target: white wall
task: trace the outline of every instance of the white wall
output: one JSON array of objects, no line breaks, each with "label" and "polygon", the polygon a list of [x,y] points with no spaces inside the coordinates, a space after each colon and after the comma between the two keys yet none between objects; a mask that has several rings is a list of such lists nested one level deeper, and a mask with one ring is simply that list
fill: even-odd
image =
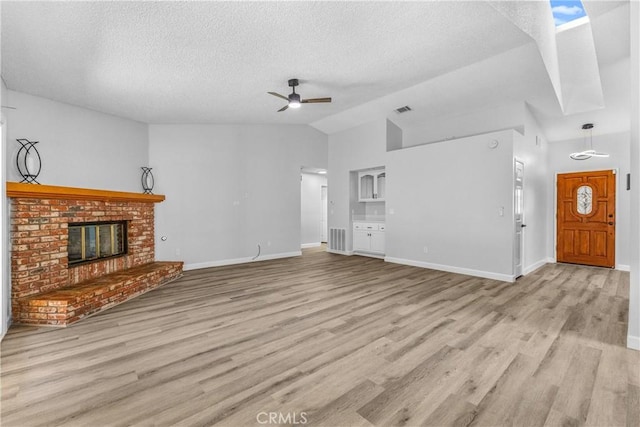
[{"label": "white wall", "polygon": [[456,114],[445,116],[423,123],[403,127],[403,146],[408,147],[450,139],[461,138],[474,135],[508,129],[516,129],[522,132],[525,122],[525,108],[523,102],[515,102],[510,104],[484,108],[480,110],[462,114]]},{"label": "white wall", "polygon": [[616,199],[616,264],[618,268],[628,270],[631,261],[630,252],[631,220],[630,215],[630,192],[626,190],[626,174],[630,172],[630,137],[629,133],[598,135],[594,132],[593,141],[594,149],[610,153],[610,158],[593,158],[581,161],[572,160],[569,156],[570,153],[585,150],[585,143],[584,138],[549,143],[548,167],[549,171],[548,178],[548,208],[549,240],[547,250],[551,257],[555,257],[555,230],[556,188],[555,177],[557,173],[618,169]]},{"label": "white wall", "polygon": [[329,135],[328,139],[329,143],[329,160],[328,183],[329,213],[328,218],[329,228],[347,228],[347,252],[352,249],[350,198],[352,192],[351,187],[350,171],[366,169],[385,165],[387,155],[386,151],[387,119],[379,119],[347,130]]},{"label": "white wall", "polygon": [[[11,304],[10,300],[11,290],[10,260],[9,253],[9,210],[8,201],[6,197],[6,172],[5,161],[7,153],[6,132],[8,124],[4,108],[0,113],[0,130],[1,134],[0,147],[0,215],[1,220],[0,229],[0,270],[2,283],[0,290],[0,339],[4,336],[8,329],[11,316]],[[8,105],[7,94],[7,90],[3,79],[0,83],[0,105]]]},{"label": "white wall", "polygon": [[387,130],[386,141],[387,151],[390,151],[400,149],[403,147],[403,139],[404,141],[403,131],[401,128],[391,121],[387,119],[387,125],[386,123]]},{"label": "white wall", "polygon": [[[535,118],[523,102],[506,105],[400,129],[403,150],[388,142],[396,133],[389,131],[389,124],[379,120],[344,131],[329,136],[330,193],[330,227],[345,227],[348,231],[347,251],[351,249],[350,221],[353,207],[349,205],[349,171],[387,165],[387,200],[386,204],[387,238],[387,259],[419,263],[425,266],[463,270],[468,269],[470,273],[510,280],[512,273],[512,252],[513,225],[512,216],[513,155],[526,163],[525,200],[526,229],[523,267],[526,274],[548,261],[547,246],[547,190],[546,141]],[[469,188],[449,184],[450,180],[438,176],[446,171],[445,177],[461,168],[476,176],[472,184],[483,186],[483,203],[491,204],[497,217],[498,206],[504,206],[505,216],[499,224],[509,226],[500,231],[499,240],[503,238],[505,245],[496,245],[496,254],[491,255],[482,250],[461,255],[457,247],[471,247],[463,238],[472,238],[472,246],[481,239],[469,228],[461,228],[449,221],[460,206],[450,199],[449,194],[456,191],[466,194],[476,194]],[[483,160],[463,153],[468,143],[475,151],[480,140],[482,147],[494,134],[506,139],[497,151],[504,155],[491,157],[500,167],[491,162],[482,164]],[[433,232],[420,225],[420,217],[443,222]],[[482,133],[486,133],[435,144],[429,142],[455,136]],[[432,208],[434,202],[426,197],[441,198],[441,218]],[[490,164],[490,171],[502,174],[499,178],[481,172]],[[496,221],[490,214],[486,219],[490,225]],[[518,129],[523,135],[508,128]],[[413,192],[419,195],[404,195]],[[499,187],[499,193],[492,192]]]},{"label": "white wall", "polygon": [[146,166],[148,162],[148,128],[146,124],[14,91],[8,91],[8,102],[17,110],[7,110],[9,126],[7,140],[8,144],[7,175],[8,181],[21,181],[15,165],[15,157],[20,145],[14,140],[21,138],[40,142],[37,147],[42,159],[42,171],[37,180],[42,184],[124,191],[141,192],[141,166]]},{"label": "white wall", "polygon": [[524,125],[524,135],[515,134],[514,143],[514,157],[525,164],[524,189],[524,223],[527,227],[523,231],[523,274],[527,274],[546,263],[550,258],[547,252],[548,244],[548,221],[547,217],[548,187],[547,142],[538,123],[529,109],[525,106]]},{"label": "white wall", "polygon": [[[382,166],[387,168],[387,196],[385,205],[387,230],[386,260],[390,261],[460,272],[509,281],[513,279],[513,173],[514,139],[518,133],[512,130],[506,130],[454,140],[411,147],[387,152],[387,120],[377,120],[348,130],[329,135],[329,227],[347,228],[347,252],[352,249],[350,192],[356,191],[350,180],[350,171]],[[531,242],[530,258],[537,260],[546,258],[546,236]],[[531,152],[522,141],[519,150],[525,159],[543,157],[543,153]],[[540,180],[533,174],[531,197],[539,197]],[[544,230],[546,223],[545,212],[543,208],[533,219]],[[488,142],[496,138],[501,142],[497,149],[488,149]],[[501,208],[505,209],[504,216],[500,216]],[[532,208],[539,206],[532,202]]]},{"label": "white wall", "polygon": [[327,186],[327,180],[326,176],[312,173],[301,173],[301,246],[320,244],[322,239],[322,232],[321,230],[323,205],[322,200],[322,186]]},{"label": "white wall", "polygon": [[[304,125],[279,126],[261,125],[149,125],[149,145],[150,163],[156,179],[155,193],[166,195],[166,201],[156,205],[156,258],[160,260],[184,260],[186,269],[248,261],[257,254],[257,244],[261,245],[261,259],[300,253],[301,194],[300,185],[300,168],[304,165],[327,168],[327,136]],[[166,241],[159,240],[161,236],[167,236]]]},{"label": "white wall", "polygon": [[[505,280],[513,279],[513,145],[514,131],[503,131],[484,135],[413,147],[388,153],[387,170],[387,260]],[[488,146],[492,140],[499,140],[499,146],[493,149]]]},{"label": "white wall", "polygon": [[632,179],[631,188],[631,203],[630,264],[631,265],[629,303],[629,322],[627,340],[628,347],[640,350],[640,2],[634,1],[630,3],[630,39],[631,77],[630,92],[631,103],[630,114],[631,126],[630,141],[631,175]]}]

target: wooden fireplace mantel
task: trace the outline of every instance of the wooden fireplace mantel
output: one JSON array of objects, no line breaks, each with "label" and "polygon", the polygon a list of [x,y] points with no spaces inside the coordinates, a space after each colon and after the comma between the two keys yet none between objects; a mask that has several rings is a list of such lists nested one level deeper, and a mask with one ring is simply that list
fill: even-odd
[{"label": "wooden fireplace mantel", "polygon": [[126,192],[68,187],[35,184],[11,182],[6,182],[6,191],[7,197],[14,198],[49,199],[91,200],[98,201],[132,202],[143,203],[158,203],[165,200],[165,195],[147,194]]}]

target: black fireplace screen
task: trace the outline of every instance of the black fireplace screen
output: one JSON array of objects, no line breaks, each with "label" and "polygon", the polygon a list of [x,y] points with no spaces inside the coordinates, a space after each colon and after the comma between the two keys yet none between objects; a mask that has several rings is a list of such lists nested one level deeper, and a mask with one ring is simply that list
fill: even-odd
[{"label": "black fireplace screen", "polygon": [[121,222],[109,222],[91,223],[69,224],[68,229],[69,238],[68,241],[68,260],[69,264],[75,264],[99,260],[106,258],[124,255],[127,253],[127,224],[125,220]]}]

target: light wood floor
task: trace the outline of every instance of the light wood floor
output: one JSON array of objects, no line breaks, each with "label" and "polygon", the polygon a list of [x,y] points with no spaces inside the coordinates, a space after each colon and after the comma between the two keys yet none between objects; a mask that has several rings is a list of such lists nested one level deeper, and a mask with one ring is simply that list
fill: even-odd
[{"label": "light wood floor", "polygon": [[640,353],[625,348],[629,273],[568,265],[548,265],[513,284],[386,263],[375,259],[334,255],[307,249],[302,257],[187,272],[182,279],[65,329],[13,327],[1,344],[2,426],[249,425],[268,425],[270,412],[282,423],[337,426],[446,425],[553,425],[640,426]]}]

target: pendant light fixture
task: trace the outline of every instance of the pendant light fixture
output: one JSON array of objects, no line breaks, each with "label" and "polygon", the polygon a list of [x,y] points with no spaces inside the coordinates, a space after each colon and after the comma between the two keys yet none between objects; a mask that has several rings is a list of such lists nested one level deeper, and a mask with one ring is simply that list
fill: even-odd
[{"label": "pendant light fixture", "polygon": [[[589,159],[593,157],[609,157],[609,154],[595,151],[593,148],[592,130],[594,126],[592,123],[587,123],[582,125],[582,128],[585,134],[584,138],[586,150],[579,152],[575,152],[570,154],[570,158],[574,160],[585,160]],[[587,131],[589,134],[589,141],[587,145]]]}]

